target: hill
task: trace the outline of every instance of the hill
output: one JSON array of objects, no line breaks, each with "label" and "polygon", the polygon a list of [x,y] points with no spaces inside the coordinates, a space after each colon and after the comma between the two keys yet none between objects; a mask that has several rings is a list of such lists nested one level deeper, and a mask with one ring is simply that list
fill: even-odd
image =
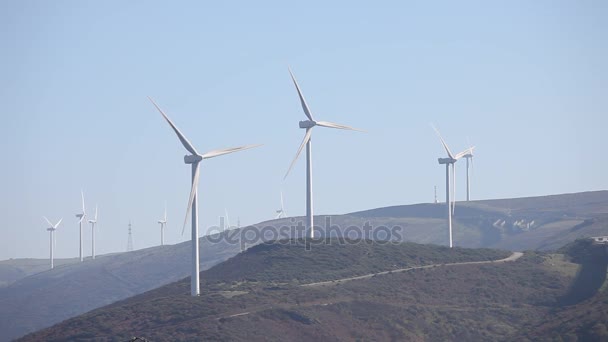
[{"label": "hill", "polygon": [[572,261],[582,265],[581,269],[576,280],[572,285],[569,292],[561,298],[562,305],[552,311],[549,317],[535,324],[529,325],[517,339],[533,341],[543,339],[582,341],[608,341],[608,282],[606,282],[608,261],[608,245],[593,245],[590,240],[578,240],[559,250]]},{"label": "hill", "polygon": [[[49,259],[41,259],[23,258],[21,259],[13,259],[0,261],[0,288],[5,287],[21,279],[31,275],[45,271],[49,269]],[[79,258],[69,258],[67,259],[55,259],[54,262],[56,266],[71,264],[78,262]]]},{"label": "hill", "polygon": [[[21,279],[0,290],[0,341],[7,341],[78,315],[88,311],[158,287],[186,277],[190,271],[190,242],[185,242],[177,245],[156,247],[125,253],[98,256],[95,260],[86,259],[84,263],[68,263]],[[238,253],[239,247],[221,243],[212,244],[201,238],[201,268],[206,269]]]},{"label": "hill", "polygon": [[[86,340],[107,341],[125,340],[133,336],[142,336],[154,341],[187,340],[296,340],[504,340],[515,336],[523,326],[539,322],[560,304],[560,299],[567,293],[576,273],[563,271],[577,266],[564,258],[558,264],[549,261],[551,254],[529,252],[515,262],[500,263],[489,261],[502,258],[510,252],[483,249],[478,250],[411,244],[380,244],[369,241],[347,244],[336,244],[334,239],[313,245],[309,251],[302,241],[280,241],[253,247],[229,260],[201,273],[202,295],[197,298],[188,296],[188,279],[182,280],[90,312],[39,332],[23,337],[22,341]],[[352,281],[339,281],[340,278],[392,270],[392,272]],[[444,264],[453,260],[486,262],[475,264]],[[436,265],[402,272],[396,270],[421,265]],[[326,285],[302,286],[321,280],[329,281]]]},{"label": "hill", "polygon": [[[8,287],[0,288],[0,342],[43,328],[99,307],[183,278],[189,275],[189,242],[179,245],[157,248],[100,258],[91,263],[64,265],[53,270],[31,275],[39,269],[31,268],[28,272],[13,267],[16,261],[0,262],[0,282],[13,283]],[[454,241],[456,246],[475,248],[495,248],[513,250],[553,250],[579,238],[608,234],[608,190],[583,193],[512,199],[458,202],[454,219]],[[342,215],[320,215],[315,218],[319,233],[328,236],[342,235],[352,226],[362,227],[367,223],[372,226],[401,227],[400,236],[391,236],[393,240],[440,245],[446,244],[445,204],[417,204],[374,209]],[[263,239],[244,239],[248,231],[259,237],[266,227],[292,226],[304,218],[296,217],[268,221],[209,237],[201,238],[201,260],[203,269],[238,254],[241,248],[259,244]],[[26,261],[45,265],[47,260]],[[278,238],[295,237],[289,233]],[[271,234],[264,239],[278,239]],[[5,263],[13,265],[8,268],[2,268]]]},{"label": "hill", "polygon": [[[457,202],[454,217],[454,243],[460,246],[476,248],[482,247],[515,250],[553,250],[577,239],[593,236],[608,235],[608,191],[594,191],[590,192],[521,198],[461,202]],[[361,224],[368,221],[373,225],[399,225],[404,227],[404,240],[422,243],[445,244],[445,204],[419,204],[407,206],[397,206],[374,209],[353,213],[339,217],[332,217],[332,223],[344,226]]]}]

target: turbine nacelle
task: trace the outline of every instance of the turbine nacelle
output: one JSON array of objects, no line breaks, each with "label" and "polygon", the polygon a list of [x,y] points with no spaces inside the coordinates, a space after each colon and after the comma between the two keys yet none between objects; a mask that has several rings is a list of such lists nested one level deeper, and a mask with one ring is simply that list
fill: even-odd
[{"label": "turbine nacelle", "polygon": [[438,159],[439,164],[453,164],[457,162],[457,159],[451,158],[438,158]]},{"label": "turbine nacelle", "polygon": [[305,129],[311,128],[315,126],[316,126],[316,122],[311,120],[305,120],[303,121],[299,121],[299,127]]},{"label": "turbine nacelle", "polygon": [[187,155],[185,156],[184,157],[184,162],[187,164],[194,164],[199,162],[202,161],[203,157],[199,155]]}]

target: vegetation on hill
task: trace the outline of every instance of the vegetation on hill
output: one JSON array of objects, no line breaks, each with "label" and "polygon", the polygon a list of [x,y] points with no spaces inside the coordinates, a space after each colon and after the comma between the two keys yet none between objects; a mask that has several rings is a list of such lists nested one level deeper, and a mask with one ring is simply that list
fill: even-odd
[{"label": "vegetation on hill", "polygon": [[581,265],[577,278],[572,283],[569,290],[560,300],[560,306],[553,309],[545,319],[529,326],[518,339],[535,341],[541,339],[559,341],[608,341],[608,282],[606,281],[608,264],[608,247],[604,245],[594,245],[590,239],[579,239],[563,247],[559,250],[573,261]]},{"label": "vegetation on hill", "polygon": [[93,339],[102,341],[125,340],[132,336],[143,336],[151,340],[374,340],[498,340],[515,336],[521,327],[530,322],[537,322],[559,304],[559,299],[568,289],[573,278],[548,266],[543,253],[527,253],[516,262],[439,266],[399,273],[395,272],[366,279],[341,283],[331,286],[301,287],[302,283],[317,280],[328,280],[401,266],[454,262],[456,257],[461,261],[499,259],[509,254],[502,251],[454,249],[413,244],[383,245],[362,243],[342,246],[318,244],[308,251],[300,244],[287,245],[275,243],[257,246],[200,274],[204,284],[200,298],[189,297],[189,278],[88,313],[23,338],[24,341]]},{"label": "vegetation on hill", "polygon": [[331,238],[316,241],[306,246],[306,240],[285,240],[260,244],[250,248],[237,257],[229,260],[206,271],[202,282],[209,284],[231,282],[277,282],[297,284],[331,280],[416,266],[454,262],[496,260],[508,257],[512,252],[498,250],[484,249],[449,248],[444,246],[380,242],[369,240],[354,240]]}]

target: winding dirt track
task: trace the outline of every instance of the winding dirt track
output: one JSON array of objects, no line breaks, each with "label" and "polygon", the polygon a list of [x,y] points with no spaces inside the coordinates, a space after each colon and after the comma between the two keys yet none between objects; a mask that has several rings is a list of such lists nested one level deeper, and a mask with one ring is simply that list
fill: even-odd
[{"label": "winding dirt track", "polygon": [[[345,278],[336,280],[304,284],[299,286],[306,287],[329,286],[349,281],[356,280],[367,279],[376,276],[410,271],[418,269],[427,269],[427,268],[463,265],[486,264],[491,264],[515,261],[524,255],[522,252],[513,252],[513,254],[506,258],[497,260],[466,262],[439,264],[434,264],[423,266],[412,267],[369,274],[361,276]],[[259,306],[260,307],[249,308],[247,312],[236,313],[229,315],[223,315],[215,318],[218,320],[248,315],[254,313],[265,310],[280,307],[288,308],[290,306],[270,305],[271,304]],[[303,306],[325,305],[332,304],[330,303],[308,303]]]},{"label": "winding dirt track", "polygon": [[410,271],[420,269],[424,269],[442,266],[453,266],[464,265],[481,264],[502,263],[507,262],[514,261],[520,258],[524,254],[521,252],[513,252],[513,254],[506,258],[498,260],[481,261],[467,262],[453,263],[439,264],[433,264],[429,265],[412,267],[387,271],[386,271],[359,276],[340,279],[336,280],[319,282],[299,285],[305,287],[312,287],[321,286],[336,285],[336,284],[350,281],[355,280],[367,279],[376,276]]}]

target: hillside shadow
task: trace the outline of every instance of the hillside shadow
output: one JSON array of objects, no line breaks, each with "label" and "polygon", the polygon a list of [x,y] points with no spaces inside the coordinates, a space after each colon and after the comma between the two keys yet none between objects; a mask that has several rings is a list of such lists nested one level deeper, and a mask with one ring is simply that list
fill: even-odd
[{"label": "hillside shadow", "polygon": [[568,306],[576,304],[593,297],[603,285],[605,283],[607,276],[608,262],[607,247],[588,245],[589,249],[584,257],[579,259],[581,267],[577,275],[568,292],[558,300],[558,306]]}]

